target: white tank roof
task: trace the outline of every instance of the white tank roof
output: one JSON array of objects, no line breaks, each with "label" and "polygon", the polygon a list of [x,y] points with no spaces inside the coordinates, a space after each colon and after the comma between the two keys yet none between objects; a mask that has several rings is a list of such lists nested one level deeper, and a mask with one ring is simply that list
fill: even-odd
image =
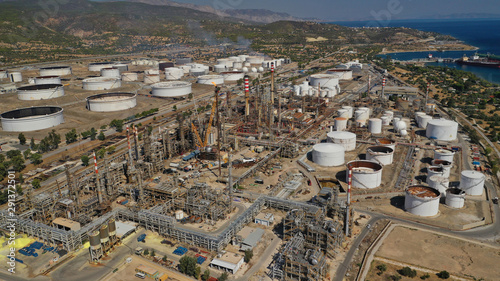
[{"label": "white tank roof", "polygon": [[340,152],[344,152],[345,150],[343,146],[337,144],[331,143],[321,143],[313,146],[313,149],[316,151],[324,153]]},{"label": "white tank roof", "polygon": [[482,179],[486,176],[482,173],[477,171],[471,170],[465,170],[461,172],[461,175],[468,178],[473,179]]},{"label": "white tank roof", "polygon": [[334,132],[330,132],[326,135],[330,138],[341,139],[351,139],[356,138],[356,135],[354,133],[343,131],[332,131]]}]

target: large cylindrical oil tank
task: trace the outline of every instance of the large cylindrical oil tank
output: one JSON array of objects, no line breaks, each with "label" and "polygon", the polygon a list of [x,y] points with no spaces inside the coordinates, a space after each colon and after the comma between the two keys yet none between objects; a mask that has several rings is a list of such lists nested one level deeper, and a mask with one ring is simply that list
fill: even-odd
[{"label": "large cylindrical oil tank", "polygon": [[54,127],[64,122],[63,112],[63,108],[52,106],[40,106],[38,107],[33,107],[17,109],[0,114],[0,118],[3,131],[20,132],[34,131]]},{"label": "large cylindrical oil tank", "polygon": [[393,160],[394,151],[392,148],[384,146],[374,146],[367,148],[366,157],[367,160],[379,163],[383,165],[388,165],[392,164]]},{"label": "large cylindrical oil tank", "polygon": [[354,113],[354,117],[355,121],[367,120],[368,119],[368,115],[366,111],[361,109],[357,109]]},{"label": "large cylindrical oil tank", "polygon": [[47,67],[43,67],[39,69],[39,75],[42,76],[60,76],[71,75],[72,73],[72,68],[69,66],[51,66]]},{"label": "large cylindrical oil tank", "polygon": [[449,187],[449,179],[443,176],[438,175],[434,175],[430,177],[427,177],[426,182],[429,186],[433,188],[438,190],[444,195],[446,191]]},{"label": "large cylindrical oil tank", "polygon": [[175,66],[174,62],[160,62],[159,65],[159,70],[161,71],[165,71],[167,68],[171,68]]},{"label": "large cylindrical oil tank", "polygon": [[421,185],[415,185],[407,187],[405,194],[405,204],[404,206],[405,210],[415,215],[427,217],[434,216],[438,214],[439,210],[439,204],[441,193],[437,190],[427,186]]},{"label": "large cylindrical oil tank", "polygon": [[189,95],[192,91],[192,85],[190,82],[180,81],[172,81],[170,82],[163,82],[152,85],[152,95],[160,97],[180,97]]},{"label": "large cylindrical oil tank", "polygon": [[125,72],[128,71],[128,64],[126,63],[114,63],[112,67],[117,69],[121,72]]},{"label": "large cylindrical oil tank", "polygon": [[116,236],[116,223],[114,218],[113,218],[108,221],[109,236]]},{"label": "large cylindrical oil tank", "polygon": [[166,80],[179,80],[184,76],[184,72],[183,69],[174,67],[169,68],[165,69],[165,74]]},{"label": "large cylindrical oil tank", "polygon": [[200,76],[197,78],[197,82],[198,84],[211,85],[214,83],[217,85],[225,84],[224,83],[224,79],[222,75],[202,75],[204,76]]},{"label": "large cylindrical oil tank", "polygon": [[144,74],[147,75],[160,75],[160,70],[158,69],[148,69],[144,71]]},{"label": "large cylindrical oil tank", "polygon": [[21,72],[9,72],[8,74],[10,81],[10,82],[14,83],[23,81],[22,80],[22,76]]},{"label": "large cylindrical oil tank", "polygon": [[348,69],[328,69],[326,73],[334,76],[342,80],[350,80],[353,78],[352,74],[352,70]]},{"label": "large cylindrical oil tank", "polygon": [[369,132],[372,134],[378,134],[382,133],[382,120],[378,118],[371,118],[370,120],[369,118],[368,126]]},{"label": "large cylindrical oil tank", "polygon": [[332,131],[334,132],[329,132],[327,135],[328,142],[343,145],[346,151],[351,151],[355,149],[356,147],[356,136],[354,133],[343,131]]},{"label": "large cylindrical oil tank", "polygon": [[34,81],[36,85],[47,84],[62,84],[61,79],[59,76],[37,76],[39,77],[35,77],[35,81]]},{"label": "large cylindrical oil tank", "polygon": [[464,207],[466,192],[458,188],[450,188],[446,191],[446,195],[445,204],[448,206],[452,208],[456,208],[458,209]]},{"label": "large cylindrical oil tank", "polygon": [[93,95],[86,98],[87,104],[86,106],[88,110],[96,112],[109,112],[125,110],[135,107],[137,104],[137,94],[131,93],[118,92],[116,93],[109,93]]},{"label": "large cylindrical oil tank", "polygon": [[427,115],[423,115],[425,116],[421,116],[420,119],[419,127],[426,129],[428,124],[433,118],[434,117]]},{"label": "large cylindrical oil tank", "polygon": [[121,79],[105,77],[92,77],[94,78],[89,78],[85,79],[82,81],[83,89],[86,90],[105,90],[122,87],[121,86]]},{"label": "large cylindrical oil tank", "polygon": [[345,160],[344,158],[345,154],[345,150],[343,146],[331,143],[320,143],[313,146],[312,156],[313,162],[319,165],[328,167],[333,166],[339,166],[343,165]]},{"label": "large cylindrical oil tank", "polygon": [[110,67],[112,68],[104,68],[100,70],[101,76],[102,77],[120,78],[121,78],[120,71],[118,68]]},{"label": "large cylindrical oil tank", "polygon": [[394,117],[394,112],[392,111],[384,111],[384,115],[390,116],[391,119],[395,118]]},{"label": "large cylindrical oil tank", "polygon": [[442,176],[440,177],[445,177],[445,175],[446,175],[443,167],[441,166],[429,166],[427,169],[427,173],[428,173],[427,177],[431,177],[435,175]]},{"label": "large cylindrical oil tank", "polygon": [[348,120],[349,116],[349,113],[347,109],[340,109],[337,111],[337,115],[338,117],[347,118]]},{"label": "large cylindrical oil tank", "polygon": [[144,83],[146,84],[150,84],[159,83],[160,81],[160,75],[158,74],[144,74]]},{"label": "large cylindrical oil tank", "polygon": [[215,65],[214,66],[214,72],[220,73],[222,72],[226,72],[227,70],[227,68],[225,64],[217,64]]},{"label": "large cylindrical oil tank", "polygon": [[352,118],[354,115],[354,108],[350,106],[342,106],[342,109],[344,109],[348,110],[348,118]]},{"label": "large cylindrical oil tank", "polygon": [[440,160],[444,160],[453,163],[454,157],[455,152],[451,150],[442,148],[438,149],[437,148],[434,152],[434,159]]},{"label": "large cylindrical oil tank", "polygon": [[134,72],[125,72],[121,74],[121,77],[122,81],[126,82],[130,82],[137,81],[138,79],[138,73]]},{"label": "large cylindrical oil tank", "polygon": [[445,160],[435,159],[431,161],[433,167],[434,166],[439,166],[443,168],[444,176],[444,177],[449,178],[450,176],[452,165],[452,163]]},{"label": "large cylindrical oil tank", "polygon": [[109,242],[109,229],[107,224],[105,224],[101,226],[99,231],[99,235],[101,243],[105,243]]},{"label": "large cylindrical oil tank", "polygon": [[175,60],[175,64],[178,65],[183,65],[187,64],[192,63],[192,58],[188,57],[184,57],[182,58],[178,58]]},{"label": "large cylindrical oil tank", "polygon": [[431,139],[435,139],[443,141],[452,141],[457,139],[458,123],[454,121],[443,119],[433,119],[428,122],[426,130],[426,136]]},{"label": "large cylindrical oil tank", "polygon": [[338,131],[345,131],[347,127],[347,120],[349,119],[342,117],[338,117],[334,119],[335,130]]},{"label": "large cylindrical oil tank", "polygon": [[[355,160],[347,163],[347,169],[352,169],[352,186],[357,188],[366,189],[371,189],[379,187],[381,183],[382,177],[382,170],[383,168],[381,164],[372,161],[360,160]],[[346,174],[346,181],[348,181],[348,172],[347,170]]]},{"label": "large cylindrical oil tank", "polygon": [[382,139],[377,139],[376,141],[380,146],[384,146],[392,148],[394,152],[396,149],[396,142],[389,139],[384,138]]},{"label": "large cylindrical oil tank", "polygon": [[17,91],[18,95],[18,99],[23,100],[42,100],[55,98],[64,96],[64,89],[63,85],[59,84],[41,84],[37,85],[31,85],[27,86],[19,87]]},{"label": "large cylindrical oil tank", "polygon": [[477,171],[471,170],[466,170],[461,172],[460,189],[465,191],[467,195],[481,195],[483,194],[485,179],[485,175],[482,173]]},{"label": "large cylindrical oil tank", "polygon": [[389,126],[390,124],[390,120],[389,116],[381,116],[382,125],[385,126]]},{"label": "large cylindrical oil tank", "polygon": [[424,112],[415,112],[415,122],[417,125],[417,127],[420,127],[421,117],[426,115],[426,113]]},{"label": "large cylindrical oil tank", "polygon": [[245,73],[238,71],[230,71],[228,72],[222,72],[221,75],[222,75],[225,82],[227,81],[230,82],[235,82],[244,78]]},{"label": "large cylindrical oil tank", "polygon": [[369,119],[369,118],[371,114],[371,109],[367,107],[358,107],[358,110],[363,110],[367,112],[367,118],[365,119]]},{"label": "large cylindrical oil tank", "polygon": [[109,68],[113,67],[113,63],[109,62],[96,62],[94,63],[90,63],[88,67],[89,72],[90,71],[99,72],[104,68]]},{"label": "large cylindrical oil tank", "polygon": [[317,87],[319,86],[325,88],[331,88],[333,89],[337,87],[339,83],[339,79],[332,75],[326,74],[313,74],[315,75],[311,75],[309,79],[311,87],[312,86]]},{"label": "large cylindrical oil tank", "polygon": [[100,234],[99,231],[94,231],[89,235],[90,247],[91,249],[95,250],[101,248]]}]

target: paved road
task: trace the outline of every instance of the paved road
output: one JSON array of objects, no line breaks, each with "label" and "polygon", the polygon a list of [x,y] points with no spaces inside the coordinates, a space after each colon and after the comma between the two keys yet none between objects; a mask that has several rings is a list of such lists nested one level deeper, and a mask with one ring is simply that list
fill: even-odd
[{"label": "paved road", "polygon": [[267,257],[272,256],[273,253],[276,248],[281,241],[273,232],[273,240],[268,246],[262,255],[258,257],[254,255],[254,259],[259,259],[258,262],[253,265],[242,277],[235,279],[237,281],[246,281],[264,266],[265,266],[264,262],[266,261]]}]

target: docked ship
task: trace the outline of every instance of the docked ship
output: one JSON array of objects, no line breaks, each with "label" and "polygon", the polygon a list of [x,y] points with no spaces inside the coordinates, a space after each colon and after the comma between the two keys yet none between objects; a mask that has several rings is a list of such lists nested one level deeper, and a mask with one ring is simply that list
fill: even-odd
[{"label": "docked ship", "polygon": [[488,56],[486,56],[482,57],[476,54],[470,58],[466,56],[462,57],[462,58],[457,60],[456,63],[462,65],[468,65],[485,67],[496,68],[500,68],[500,60],[494,59]]}]

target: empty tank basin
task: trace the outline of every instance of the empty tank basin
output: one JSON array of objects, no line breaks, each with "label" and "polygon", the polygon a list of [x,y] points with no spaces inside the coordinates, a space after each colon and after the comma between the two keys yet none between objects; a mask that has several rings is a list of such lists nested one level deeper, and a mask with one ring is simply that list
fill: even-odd
[{"label": "empty tank basin", "polygon": [[[351,169],[352,173],[352,186],[357,188],[366,189],[371,189],[379,187],[381,183],[382,175],[382,165],[378,163],[371,161],[361,160],[352,161],[347,164],[347,169]],[[349,174],[347,170],[346,176],[346,181],[349,181]]]},{"label": "empty tank basin", "polygon": [[87,102],[87,109],[91,111],[100,112],[110,112],[115,111],[126,110],[134,107],[137,105],[136,94],[132,93],[116,92],[118,93],[109,93],[93,95],[86,98]]},{"label": "empty tank basin", "polygon": [[23,132],[40,130],[56,126],[64,122],[63,112],[63,108],[54,106],[42,106],[38,107],[22,108],[2,113],[0,116],[3,131]]}]

